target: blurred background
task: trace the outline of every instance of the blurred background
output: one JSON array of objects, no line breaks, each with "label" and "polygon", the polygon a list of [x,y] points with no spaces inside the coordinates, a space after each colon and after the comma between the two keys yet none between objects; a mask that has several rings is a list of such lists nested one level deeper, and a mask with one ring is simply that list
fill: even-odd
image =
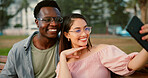
[{"label": "blurred background", "polygon": [[[117,46],[128,53],[132,51],[140,51],[141,47],[130,35],[125,29],[128,22],[131,18],[131,17],[135,15],[139,17],[142,21],[144,23],[148,23],[148,1],[146,0],[55,0],[58,4],[60,7],[62,11],[62,16],[64,16],[73,13],[79,13],[83,15],[87,18],[88,21],[90,26],[92,26],[92,29],[91,40],[94,45],[102,43],[112,44]],[[7,54],[14,43],[19,41],[27,37],[35,31],[39,29],[37,27],[35,24],[35,20],[33,15],[33,11],[35,6],[40,0],[0,0],[0,55],[7,55]]]}]

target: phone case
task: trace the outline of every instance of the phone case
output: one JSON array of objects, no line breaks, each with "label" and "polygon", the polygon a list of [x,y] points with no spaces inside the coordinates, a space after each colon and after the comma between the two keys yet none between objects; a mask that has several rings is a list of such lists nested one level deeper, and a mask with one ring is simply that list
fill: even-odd
[{"label": "phone case", "polygon": [[142,37],[147,34],[148,34],[148,33],[144,34],[140,34],[139,31],[141,28],[141,26],[145,25],[141,22],[141,21],[137,16],[133,16],[132,18],[127,25],[127,28],[126,29],[130,34],[142,47],[148,51],[148,42],[146,40],[142,40]]}]

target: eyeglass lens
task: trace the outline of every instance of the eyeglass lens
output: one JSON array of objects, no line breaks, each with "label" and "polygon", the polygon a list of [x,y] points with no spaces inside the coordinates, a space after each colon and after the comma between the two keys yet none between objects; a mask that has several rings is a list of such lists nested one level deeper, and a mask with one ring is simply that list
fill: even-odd
[{"label": "eyeglass lens", "polygon": [[63,22],[63,18],[61,17],[47,17],[49,18],[45,18],[41,19],[43,18],[38,18],[38,20],[43,21],[46,23],[50,23],[54,21],[57,23],[62,23]]},{"label": "eyeglass lens", "polygon": [[[91,27],[85,27],[84,30],[85,33],[90,34],[91,32]],[[83,31],[80,29],[78,29],[74,31],[69,31],[72,32],[77,32],[75,33],[79,34]]]}]

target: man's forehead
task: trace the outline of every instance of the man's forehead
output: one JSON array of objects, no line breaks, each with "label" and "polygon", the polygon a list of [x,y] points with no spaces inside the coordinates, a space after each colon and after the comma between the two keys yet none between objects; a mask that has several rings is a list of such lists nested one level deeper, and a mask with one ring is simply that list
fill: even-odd
[{"label": "man's forehead", "polygon": [[57,8],[53,7],[42,7],[39,13],[40,13],[41,16],[46,16],[44,15],[51,16],[61,16],[60,12]]}]

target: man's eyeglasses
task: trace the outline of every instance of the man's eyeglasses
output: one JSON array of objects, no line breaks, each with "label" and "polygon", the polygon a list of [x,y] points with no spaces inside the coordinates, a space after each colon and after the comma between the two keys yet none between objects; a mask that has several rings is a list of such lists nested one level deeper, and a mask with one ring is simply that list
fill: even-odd
[{"label": "man's eyeglasses", "polygon": [[[85,27],[83,30],[85,33],[90,34],[91,32],[91,27]],[[76,29],[73,31],[68,31],[71,32],[75,32],[77,34],[81,34],[82,30],[80,29]]]},{"label": "man's eyeglasses", "polygon": [[54,21],[57,23],[62,23],[63,22],[63,18],[61,17],[50,17],[46,18],[37,18],[37,20],[42,21],[47,24],[48,24]]}]

